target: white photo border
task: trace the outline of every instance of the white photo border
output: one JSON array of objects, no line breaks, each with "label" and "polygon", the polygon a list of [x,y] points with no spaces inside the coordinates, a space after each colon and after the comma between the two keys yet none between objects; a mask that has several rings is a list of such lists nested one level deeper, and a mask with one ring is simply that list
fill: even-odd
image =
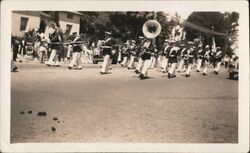
[{"label": "white photo border", "polygon": [[[249,149],[249,18],[248,1],[152,1],[81,1],[58,1],[39,0],[35,1],[29,0],[6,0],[1,2],[1,48],[0,52],[1,70],[0,96],[1,100],[1,151],[4,152],[247,152]],[[11,103],[10,99],[11,89],[10,85],[11,79],[10,65],[11,54],[10,50],[11,34],[11,14],[13,10],[20,10],[38,11],[42,10],[47,11],[125,11],[164,11],[169,12],[190,11],[234,11],[239,13],[239,59],[240,64],[239,73],[239,86],[238,95],[239,99],[238,116],[238,143],[234,144],[226,143],[221,144],[215,143],[211,144],[202,143],[198,144],[194,143],[187,143],[183,144],[179,143],[24,143],[10,144],[10,119]]]}]

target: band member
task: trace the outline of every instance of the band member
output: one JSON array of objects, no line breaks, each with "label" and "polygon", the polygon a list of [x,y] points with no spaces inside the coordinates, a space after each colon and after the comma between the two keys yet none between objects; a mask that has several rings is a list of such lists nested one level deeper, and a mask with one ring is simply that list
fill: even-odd
[{"label": "band member", "polygon": [[165,62],[165,58],[166,60],[164,53],[167,49],[169,46],[169,40],[167,39],[166,38],[163,45],[163,49],[159,55],[161,55],[158,57],[161,57],[160,61],[161,59],[160,71],[164,72],[163,71],[166,63]]},{"label": "band member", "polygon": [[47,56],[47,50],[48,46],[47,41],[44,34],[42,33],[39,35],[41,40],[40,42],[40,46],[38,50],[39,55],[40,63],[44,63],[45,56],[46,58]]},{"label": "band member", "polygon": [[163,73],[167,73],[168,71],[169,57],[169,53],[173,47],[173,46],[175,42],[176,41],[172,40],[169,42],[169,46],[167,46],[164,48],[164,52],[163,53],[165,57],[164,61],[163,62],[163,67],[162,65],[163,69]]},{"label": "band member", "polygon": [[196,71],[199,72],[200,72],[201,66],[202,66],[202,62],[204,55],[205,52],[203,51],[201,43],[198,47],[197,56],[197,66]]},{"label": "band member", "polygon": [[104,59],[103,63],[101,67],[100,73],[103,74],[107,74],[110,68],[111,62],[111,49],[112,51],[111,47],[112,43],[111,40],[112,42],[111,36],[110,38],[111,33],[106,31],[105,34],[105,40],[102,41],[102,46],[101,46],[103,54]]},{"label": "band member", "polygon": [[27,43],[25,39],[26,38],[22,38],[20,45],[19,55],[20,53],[21,57],[24,57],[26,54],[27,47]]},{"label": "band member", "polygon": [[78,43],[77,42],[81,41],[81,37],[78,35],[73,41],[72,47],[73,45],[73,51],[72,55],[73,55],[72,59],[68,67],[70,69],[72,69],[74,66],[75,64],[75,69],[80,70],[82,69],[81,62],[81,57],[82,47],[81,49],[82,44]]},{"label": "band member", "polygon": [[186,71],[186,75],[184,76],[189,77],[191,75],[191,71],[193,64],[194,58],[195,52],[194,54],[193,43],[192,42],[188,42],[188,46],[189,44],[187,52],[188,62],[188,69]]},{"label": "band member", "polygon": [[214,73],[217,74],[219,73],[221,63],[222,59],[222,54],[221,47],[217,47],[216,49],[215,58],[215,64]]},{"label": "band member", "polygon": [[185,72],[187,68],[188,64],[187,49],[185,46],[185,44],[181,44],[181,48],[182,46],[180,57],[181,55],[181,59],[178,66],[178,71],[176,72]]},{"label": "band member", "polygon": [[130,52],[130,61],[128,65],[128,69],[134,69],[135,67],[134,63],[136,55],[136,41],[134,40],[131,41]]},{"label": "band member", "polygon": [[140,79],[146,79],[148,76],[148,70],[150,66],[152,61],[151,60],[151,53],[154,52],[155,48],[155,47],[151,41],[152,40],[148,40],[144,43],[143,48],[143,52],[141,56],[142,60],[142,69],[140,75],[139,74]]},{"label": "band member", "polygon": [[152,63],[151,63],[150,67],[152,70],[155,66],[156,67],[158,56],[158,50],[155,48],[153,53],[151,53],[151,59]]},{"label": "band member", "polygon": [[59,43],[60,45],[61,39],[60,34],[58,28],[57,28],[55,23],[51,23],[49,38],[50,40],[50,45],[51,51],[50,56],[48,62],[45,63],[49,66],[59,66],[58,53],[59,47]]},{"label": "band member", "polygon": [[207,75],[207,70],[209,63],[211,52],[208,45],[206,45],[205,49],[205,53],[203,57],[204,67],[203,74],[204,76]]},{"label": "band member", "polygon": [[122,51],[123,62],[122,60],[121,65],[123,67],[127,67],[129,56],[130,52],[130,48],[128,40],[124,45],[125,45]]},{"label": "band member", "polygon": [[175,45],[170,51],[169,54],[169,63],[171,64],[170,68],[168,72],[168,78],[176,77],[175,72],[175,71],[177,64],[177,57],[178,51],[180,48]]},{"label": "band member", "polygon": [[144,44],[146,41],[147,40],[143,37],[141,36],[139,37],[140,43],[140,44],[138,48],[136,49],[138,50],[137,55],[139,59],[138,64],[136,68],[135,73],[138,74],[142,71],[142,67],[145,59],[143,58],[142,57],[143,52],[145,48]]}]

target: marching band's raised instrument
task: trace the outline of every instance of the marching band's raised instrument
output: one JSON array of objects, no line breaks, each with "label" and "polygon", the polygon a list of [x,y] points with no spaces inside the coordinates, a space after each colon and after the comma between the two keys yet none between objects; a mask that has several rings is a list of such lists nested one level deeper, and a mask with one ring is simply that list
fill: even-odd
[{"label": "marching band's raised instrument", "polygon": [[160,34],[161,30],[161,26],[159,22],[156,20],[147,20],[149,21],[145,22],[142,28],[143,33],[145,36],[146,37],[152,39],[156,37]]}]

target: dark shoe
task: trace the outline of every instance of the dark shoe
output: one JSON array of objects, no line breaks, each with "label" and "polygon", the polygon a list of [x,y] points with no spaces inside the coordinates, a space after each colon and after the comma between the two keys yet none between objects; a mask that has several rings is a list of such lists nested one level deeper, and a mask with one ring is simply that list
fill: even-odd
[{"label": "dark shoe", "polygon": [[171,74],[169,72],[168,74],[168,78],[171,78]]},{"label": "dark shoe", "polygon": [[132,68],[128,67],[126,68],[129,70]]},{"label": "dark shoe", "polygon": [[188,77],[191,75],[187,74],[184,76]]},{"label": "dark shoe", "polygon": [[70,66],[68,66],[68,69],[71,70],[73,68]]},{"label": "dark shoe", "polygon": [[105,72],[100,72],[101,75],[106,74]]},{"label": "dark shoe", "polygon": [[200,72],[200,70],[196,70],[196,72]]},{"label": "dark shoe", "polygon": [[139,74],[139,70],[136,69],[135,72],[137,74]]},{"label": "dark shoe", "polygon": [[141,73],[139,76],[141,80],[144,79],[145,79],[144,75]]},{"label": "dark shoe", "polygon": [[207,74],[203,72],[203,75],[206,76]]}]

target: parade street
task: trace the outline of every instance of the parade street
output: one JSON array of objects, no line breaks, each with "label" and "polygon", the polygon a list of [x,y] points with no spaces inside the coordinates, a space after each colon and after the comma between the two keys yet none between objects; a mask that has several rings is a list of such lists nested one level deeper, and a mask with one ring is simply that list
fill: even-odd
[{"label": "parade street", "polygon": [[[83,70],[69,70],[65,64],[59,67],[49,67],[43,64],[33,62],[29,63],[17,63],[18,72],[11,74],[11,143],[40,142],[44,143],[59,142],[73,142],[88,143],[86,142],[99,143],[103,142],[140,143],[238,143],[238,81],[228,79],[228,72],[222,65],[220,73],[216,76],[210,66],[206,77],[193,70],[190,77],[185,77],[184,73],[177,73],[177,77],[169,79],[166,74],[157,71],[157,69],[149,69],[149,78],[141,81],[133,71],[118,65],[112,65],[113,68],[109,74],[101,75],[99,65],[83,65]],[[37,112],[42,112],[39,116]]]}]

